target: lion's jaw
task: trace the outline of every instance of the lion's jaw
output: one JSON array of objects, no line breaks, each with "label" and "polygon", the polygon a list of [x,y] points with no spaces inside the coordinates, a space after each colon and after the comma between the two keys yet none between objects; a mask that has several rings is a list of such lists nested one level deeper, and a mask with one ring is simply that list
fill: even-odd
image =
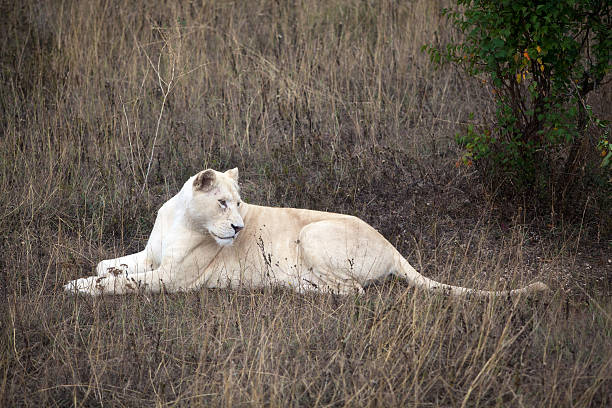
[{"label": "lion's jaw", "polygon": [[232,225],[240,225],[242,228],[244,225],[243,221],[239,214],[232,218],[236,221],[223,220],[215,224],[209,225],[206,229],[216,242],[219,246],[228,246],[232,244],[237,237],[239,233],[235,231]]},{"label": "lion's jaw", "polygon": [[223,246],[229,246],[233,243],[235,238],[236,238],[237,234],[231,237],[225,238],[220,237],[218,236],[214,233],[209,231],[211,235],[217,243],[218,245]]}]

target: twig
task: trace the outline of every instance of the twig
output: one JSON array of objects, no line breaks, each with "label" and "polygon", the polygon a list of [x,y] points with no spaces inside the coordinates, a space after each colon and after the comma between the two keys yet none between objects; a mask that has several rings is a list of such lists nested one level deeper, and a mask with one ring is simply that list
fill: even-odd
[{"label": "twig", "polygon": [[[162,104],[160,110],[157,120],[156,127],[151,148],[151,150],[143,183],[141,190],[141,195],[146,188],[154,155],[156,145],[159,134],[160,125],[163,114],[169,93],[171,92],[175,78],[175,59],[173,58],[172,63],[171,76],[169,81],[167,82],[163,79],[160,72],[161,58],[161,52],[168,46],[168,42],[165,38],[165,43],[160,52],[157,63],[157,66],[154,65],[146,51],[141,47],[136,38],[135,39],[137,46],[144,54],[151,67],[152,67],[157,76],[159,87],[163,96]],[[169,53],[172,53],[171,49]]]}]

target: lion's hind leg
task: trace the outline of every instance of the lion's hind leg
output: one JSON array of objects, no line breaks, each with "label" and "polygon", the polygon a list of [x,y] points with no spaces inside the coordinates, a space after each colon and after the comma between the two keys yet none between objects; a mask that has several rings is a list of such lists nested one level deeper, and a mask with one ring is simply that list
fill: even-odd
[{"label": "lion's hind leg", "polygon": [[378,279],[389,272],[391,265],[388,261],[388,243],[379,237],[377,232],[367,224],[355,218],[349,217],[341,219],[321,221],[312,223],[304,227],[300,232],[299,241],[300,258],[303,272],[302,281],[304,288],[343,294],[359,292],[364,292],[363,285],[370,281]]}]

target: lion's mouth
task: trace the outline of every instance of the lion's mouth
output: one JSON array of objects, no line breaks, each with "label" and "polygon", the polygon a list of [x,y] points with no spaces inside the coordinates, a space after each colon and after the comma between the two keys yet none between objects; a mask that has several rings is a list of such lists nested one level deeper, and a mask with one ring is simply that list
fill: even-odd
[{"label": "lion's mouth", "polygon": [[216,234],[211,232],[212,235],[217,238],[221,240],[232,240],[236,238],[236,235],[231,236],[227,237],[222,237]]}]

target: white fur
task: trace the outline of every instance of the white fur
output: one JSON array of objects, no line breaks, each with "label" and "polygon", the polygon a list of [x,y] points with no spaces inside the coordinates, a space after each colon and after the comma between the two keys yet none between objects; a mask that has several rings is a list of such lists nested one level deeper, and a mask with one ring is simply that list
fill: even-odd
[{"label": "white fur", "polygon": [[238,186],[238,169],[232,169],[224,173],[208,170],[199,173],[188,180],[180,191],[160,208],[147,245],[142,252],[100,262],[97,267],[97,275],[72,281],[65,285],[65,290],[97,295],[103,293],[121,294],[142,290],[151,292],[188,290],[203,287],[260,287],[272,284],[284,284],[299,291],[315,290],[339,293],[360,292],[368,282],[393,274],[405,278],[413,285],[431,291],[440,291],[455,295],[474,294],[484,296],[511,295],[548,289],[541,281],[513,291],[485,291],[447,285],[431,280],[418,273],[386,239],[370,226],[356,217],[338,214],[299,209],[261,207],[241,202]]}]

